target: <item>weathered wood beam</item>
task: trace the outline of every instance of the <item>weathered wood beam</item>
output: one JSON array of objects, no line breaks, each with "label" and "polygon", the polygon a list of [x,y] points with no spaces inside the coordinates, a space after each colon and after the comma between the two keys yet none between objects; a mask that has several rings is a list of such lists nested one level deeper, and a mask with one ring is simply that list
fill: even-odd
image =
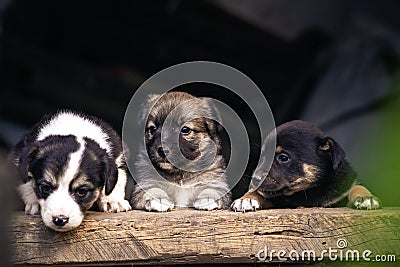
[{"label": "weathered wood beam", "polygon": [[[259,251],[264,249],[289,252],[295,250],[300,254],[306,250],[314,250],[318,259],[324,249],[337,249],[337,242],[341,237],[347,241],[347,247],[342,249],[343,253],[349,250],[357,250],[361,253],[367,249],[373,252],[370,257],[377,255],[394,255],[400,262],[400,208],[390,208],[374,211],[363,211],[344,208],[315,208],[311,209],[291,209],[269,210],[245,213],[237,213],[229,211],[218,211],[176,210],[166,213],[156,213],[141,211],[113,214],[107,213],[89,212],[82,225],[78,229],[65,233],[55,232],[45,227],[39,216],[28,216],[19,211],[15,214],[9,229],[11,248],[13,252],[12,263],[19,265],[48,265],[52,264],[71,265],[111,265],[176,264],[233,263],[252,263],[259,262],[258,256],[265,256]],[[280,261],[275,252],[271,261],[285,263],[289,261]],[[329,262],[327,253],[324,257]]]}]

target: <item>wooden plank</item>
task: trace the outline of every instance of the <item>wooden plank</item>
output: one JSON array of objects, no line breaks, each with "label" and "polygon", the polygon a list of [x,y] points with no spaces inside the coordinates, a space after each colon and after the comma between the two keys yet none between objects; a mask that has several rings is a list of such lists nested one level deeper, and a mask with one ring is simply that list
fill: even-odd
[{"label": "wooden plank", "polygon": [[[236,263],[252,263],[259,262],[257,255],[263,249],[289,252],[295,250],[300,254],[306,250],[314,250],[318,257],[324,249],[337,249],[337,242],[339,238],[346,239],[348,246],[342,250],[357,250],[361,253],[367,249],[372,251],[371,257],[375,255],[394,255],[400,261],[400,208],[390,208],[374,211],[363,211],[344,208],[314,208],[312,209],[291,209],[267,210],[248,213],[237,213],[230,211],[212,211],[208,212],[186,209],[163,213],[156,213],[141,211],[113,214],[90,212],[79,228],[68,233],[57,233],[45,227],[39,216],[28,216],[19,211],[14,216],[9,230],[11,247],[13,252],[12,263],[19,265],[43,265],[50,264],[73,265],[114,265],[173,264]],[[278,260],[276,252],[271,261],[285,263]],[[329,260],[328,255],[324,255],[325,260]]]}]

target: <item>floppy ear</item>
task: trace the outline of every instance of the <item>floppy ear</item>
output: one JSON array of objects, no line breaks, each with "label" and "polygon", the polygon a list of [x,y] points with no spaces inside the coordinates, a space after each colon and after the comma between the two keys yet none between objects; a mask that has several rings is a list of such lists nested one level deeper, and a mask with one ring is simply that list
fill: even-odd
[{"label": "floppy ear", "polygon": [[332,162],[333,168],[336,172],[341,162],[345,161],[345,153],[344,151],[336,141],[329,137],[328,137],[321,139],[321,144],[320,142],[319,150],[323,152],[324,153],[329,153]]},{"label": "floppy ear", "polygon": [[210,115],[210,117],[213,117],[217,119],[217,121],[214,120],[209,118],[205,118],[207,130],[208,130],[212,137],[216,136],[218,132],[222,131],[222,125],[218,122],[222,122],[222,120],[219,112],[215,106],[206,98],[200,98],[202,99],[200,100],[204,102],[204,107]]},{"label": "floppy ear", "polygon": [[213,137],[217,135],[217,133],[221,131],[222,130],[222,126],[217,122],[211,119],[206,118],[205,120],[206,124],[207,130],[211,135]]},{"label": "floppy ear", "polygon": [[36,141],[34,143],[23,148],[18,161],[18,174],[24,183],[27,183],[31,178],[28,174],[28,170],[31,163],[36,156],[39,150],[39,145]]},{"label": "floppy ear", "polygon": [[105,194],[108,195],[112,192],[117,182],[118,178],[118,169],[113,159],[110,158],[106,155],[103,160],[103,168],[105,180]]},{"label": "floppy ear", "polygon": [[156,102],[162,95],[160,94],[149,94],[147,98],[143,104],[142,102],[138,116],[139,126],[141,126],[146,123],[146,117],[152,107]]}]

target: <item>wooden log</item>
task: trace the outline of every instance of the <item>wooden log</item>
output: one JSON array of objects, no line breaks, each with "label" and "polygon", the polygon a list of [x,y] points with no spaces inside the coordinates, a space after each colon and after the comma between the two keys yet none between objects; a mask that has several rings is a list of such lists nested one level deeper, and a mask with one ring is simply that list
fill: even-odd
[{"label": "wooden log", "polygon": [[[269,210],[245,213],[237,213],[230,211],[201,211],[185,209],[164,213],[157,213],[141,211],[113,214],[109,213],[89,212],[81,226],[71,232],[63,233],[55,232],[45,227],[39,216],[28,216],[19,211],[14,215],[9,230],[11,248],[13,252],[12,263],[19,265],[48,265],[52,264],[71,265],[138,265],[228,263],[253,263],[267,261],[286,263],[291,262],[288,254],[294,250],[298,252],[301,260],[302,251],[315,250],[317,262],[322,251],[331,248],[343,253],[343,262],[347,250],[358,250],[361,261],[363,250],[370,250],[372,261],[375,255],[393,255],[399,262],[400,258],[400,208],[390,208],[374,211],[363,211],[344,208],[313,208],[311,209],[291,209]],[[268,255],[272,251],[286,250],[286,261],[279,260],[277,252],[273,253],[271,260]],[[347,243],[346,247],[338,249],[338,239],[344,239]],[[329,261],[328,254],[324,254],[324,260]],[[263,256],[266,248],[268,253],[265,260]],[[290,254],[295,258],[296,254]]]}]

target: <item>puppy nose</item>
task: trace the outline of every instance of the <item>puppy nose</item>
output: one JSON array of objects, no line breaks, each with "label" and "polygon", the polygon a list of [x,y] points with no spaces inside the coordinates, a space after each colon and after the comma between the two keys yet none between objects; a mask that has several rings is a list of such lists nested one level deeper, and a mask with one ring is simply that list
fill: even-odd
[{"label": "puppy nose", "polygon": [[57,226],[63,226],[68,223],[69,219],[68,217],[64,216],[60,215],[62,216],[53,217],[53,223]]},{"label": "puppy nose", "polygon": [[166,154],[170,153],[169,152],[168,148],[163,147],[159,147],[157,151],[160,156],[162,157],[166,157]]}]

